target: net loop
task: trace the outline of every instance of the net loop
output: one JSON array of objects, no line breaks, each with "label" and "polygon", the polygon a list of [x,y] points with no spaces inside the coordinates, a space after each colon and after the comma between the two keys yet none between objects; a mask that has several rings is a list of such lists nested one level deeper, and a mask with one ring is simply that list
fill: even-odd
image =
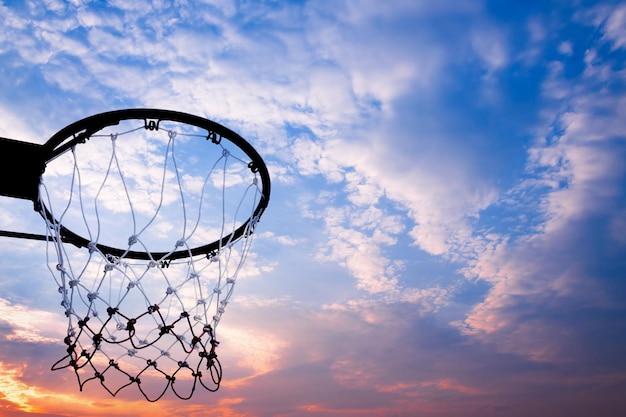
[{"label": "net loop", "polygon": [[209,132],[206,139],[211,141],[213,144],[217,144],[218,145],[221,143],[222,137],[215,132],[213,131],[209,131]]}]

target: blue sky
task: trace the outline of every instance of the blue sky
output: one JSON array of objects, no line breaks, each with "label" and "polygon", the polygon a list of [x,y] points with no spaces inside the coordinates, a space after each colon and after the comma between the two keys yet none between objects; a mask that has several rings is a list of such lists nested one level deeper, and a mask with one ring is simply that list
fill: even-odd
[{"label": "blue sky", "polygon": [[[70,415],[79,402],[81,415],[204,414],[209,403],[214,416],[396,415],[401,416],[613,416],[625,413],[626,363],[622,357],[625,342],[626,163],[626,5],[615,1],[356,1],[86,1],[29,0],[0,2],[0,136],[41,144],[71,122],[100,112],[133,107],[167,108],[210,118],[242,134],[266,160],[272,179],[272,199],[255,236],[249,271],[241,280],[220,326],[224,384],[220,391],[182,403],[166,397],[155,409],[130,396],[115,400],[97,386],[80,394],[72,375],[47,371],[63,348],[63,313],[53,279],[45,266],[45,244],[2,239],[0,292],[0,402],[8,414]],[[28,202],[2,198],[1,229],[42,233],[45,226]]]}]

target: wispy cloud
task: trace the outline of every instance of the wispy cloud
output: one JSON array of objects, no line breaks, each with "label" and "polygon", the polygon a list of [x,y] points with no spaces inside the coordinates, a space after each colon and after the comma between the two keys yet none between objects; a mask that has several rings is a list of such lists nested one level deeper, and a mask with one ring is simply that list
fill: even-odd
[{"label": "wispy cloud", "polygon": [[[254,236],[254,249],[241,273],[241,298],[234,297],[220,332],[220,357],[228,371],[223,388],[213,399],[213,415],[482,415],[616,415],[623,414],[624,363],[619,349],[624,343],[623,254],[626,241],[624,107],[625,6],[615,4],[531,6],[514,1],[505,8],[479,1],[412,2],[241,3],[229,1],[194,1],[174,5],[156,1],[64,2],[50,0],[0,6],[1,117],[0,135],[42,143],[62,126],[99,111],[128,107],[162,107],[214,118],[248,138],[264,157],[272,173],[273,199]],[[2,242],[2,358],[6,386],[17,389],[5,403],[14,410],[63,414],[72,394],[55,405],[43,399],[75,388],[72,374],[42,377],[47,354],[33,353],[38,345],[51,346],[65,327],[49,325],[63,314],[56,298],[47,294],[37,266],[19,269],[38,255],[45,263],[45,245]],[[147,182],[159,173],[147,142],[137,141],[120,153],[144,155],[136,164],[123,159],[138,195],[135,208],[148,214],[160,198]],[[41,226],[29,202],[6,202],[1,227],[32,230]],[[122,404],[150,413],[204,415],[206,397],[181,405],[165,399],[160,409],[138,406],[123,396]],[[80,413],[123,415],[127,410],[90,389]],[[187,190],[199,191],[205,182],[180,164],[181,182]],[[85,192],[92,198],[99,188],[87,171],[105,166],[108,161],[96,159],[84,173]],[[170,236],[181,224],[163,223],[155,235]],[[46,171],[51,178],[72,168],[51,164]],[[225,171],[228,185],[240,183],[240,171]],[[172,186],[164,196],[165,205],[177,196]],[[197,235],[206,237],[216,228],[204,225]],[[51,187],[51,193],[62,194],[67,187]],[[177,185],[172,172],[165,183]],[[17,353],[31,361],[26,368]],[[129,210],[117,203],[117,214]]]},{"label": "wispy cloud", "polygon": [[[624,267],[618,255],[624,242],[614,238],[613,224],[619,225],[622,208],[624,168],[623,124],[624,114],[621,96],[605,90],[594,90],[597,83],[606,82],[606,71],[585,71],[572,87],[578,93],[567,100],[567,110],[558,115],[549,136],[540,137],[529,150],[527,168],[533,179],[524,184],[535,189],[528,197],[535,199],[534,208],[543,219],[540,229],[529,231],[527,239],[515,244],[501,243],[499,248],[480,255],[474,272],[494,285],[483,302],[475,306],[465,322],[467,332],[497,345],[503,351],[524,355],[537,361],[581,361],[588,346],[582,339],[587,322],[581,315],[600,314],[618,308],[621,302],[614,292],[617,284],[615,272]],[[578,323],[566,324],[566,320],[553,316],[559,311],[571,319],[576,315]],[[595,350],[612,349],[602,340],[596,340]],[[582,313],[573,313],[578,308]]]},{"label": "wispy cloud", "polygon": [[10,330],[3,335],[4,340],[34,343],[49,343],[61,340],[64,334],[65,324],[56,314],[43,310],[34,310],[33,308],[18,304],[13,304],[6,300],[0,298],[0,319]]}]

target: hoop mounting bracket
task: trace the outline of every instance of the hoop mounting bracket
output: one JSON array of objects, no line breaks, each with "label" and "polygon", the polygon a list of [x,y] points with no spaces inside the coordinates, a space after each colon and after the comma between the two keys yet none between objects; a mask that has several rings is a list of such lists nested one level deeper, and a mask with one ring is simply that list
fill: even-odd
[{"label": "hoop mounting bracket", "polygon": [[44,149],[43,145],[26,142],[0,137],[0,195],[16,198],[27,199],[36,202],[38,198],[40,178],[44,171],[46,162]]}]

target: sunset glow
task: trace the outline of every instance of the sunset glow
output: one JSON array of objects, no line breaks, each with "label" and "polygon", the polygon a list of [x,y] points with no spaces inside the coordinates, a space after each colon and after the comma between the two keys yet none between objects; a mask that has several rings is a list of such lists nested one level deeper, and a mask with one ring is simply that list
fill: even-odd
[{"label": "sunset glow", "polygon": [[[626,415],[626,4],[620,1],[376,0],[265,1],[223,0],[0,0],[0,195],[0,332],[0,416],[233,417],[617,417]],[[72,132],[63,153],[43,163],[37,154],[55,133],[85,117],[123,109],[167,109],[208,119],[234,132],[150,116]],[[67,233],[33,210],[36,190],[66,228],[83,230],[84,242],[64,236],[61,243],[15,237],[15,233]],[[175,251],[205,245],[202,252],[169,265],[170,255],[141,260],[101,250],[103,240],[131,250]],[[255,212],[267,175],[272,188],[266,211]],[[239,240],[219,240],[242,223],[251,234]],[[232,143],[236,133],[246,140],[261,160]]]}]

